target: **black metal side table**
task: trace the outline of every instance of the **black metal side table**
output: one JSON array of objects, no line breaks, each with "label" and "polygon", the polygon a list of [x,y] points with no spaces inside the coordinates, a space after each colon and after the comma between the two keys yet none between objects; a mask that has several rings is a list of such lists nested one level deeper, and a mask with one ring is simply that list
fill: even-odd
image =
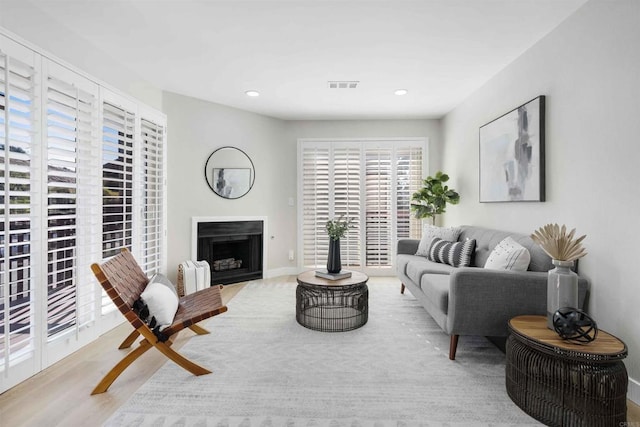
[{"label": "black metal side table", "polygon": [[332,280],[316,277],[314,271],[308,271],[301,274],[297,277],[298,285],[296,291],[296,319],[299,324],[310,329],[326,332],[341,332],[356,329],[366,324],[368,317],[368,289],[367,285],[368,277],[364,274],[357,272],[352,272],[352,277],[336,280]]},{"label": "black metal side table", "polygon": [[546,316],[518,316],[509,321],[510,334],[506,346],[506,387],[509,397],[523,410],[534,418],[550,426],[616,426],[626,424],[626,400],[628,377],[623,360],[627,354],[627,347],[622,341],[607,332],[600,330],[596,339],[587,345],[575,344],[561,339],[556,332],[546,328]]}]

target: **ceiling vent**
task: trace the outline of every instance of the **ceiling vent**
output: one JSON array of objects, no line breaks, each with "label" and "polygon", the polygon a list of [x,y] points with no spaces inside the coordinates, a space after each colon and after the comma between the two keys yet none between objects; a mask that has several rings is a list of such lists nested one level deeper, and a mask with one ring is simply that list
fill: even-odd
[{"label": "ceiling vent", "polygon": [[327,86],[331,89],[355,89],[359,83],[359,81],[329,81]]}]

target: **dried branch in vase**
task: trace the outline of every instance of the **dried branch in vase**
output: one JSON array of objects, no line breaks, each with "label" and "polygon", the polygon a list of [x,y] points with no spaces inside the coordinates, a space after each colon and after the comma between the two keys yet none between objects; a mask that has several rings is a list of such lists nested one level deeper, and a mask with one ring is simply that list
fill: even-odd
[{"label": "dried branch in vase", "polygon": [[531,236],[532,240],[540,245],[543,250],[553,259],[561,261],[574,261],[586,255],[586,253],[581,243],[587,235],[574,239],[575,229],[571,230],[567,235],[567,230],[565,224],[561,227],[556,224],[547,224],[534,232]]}]

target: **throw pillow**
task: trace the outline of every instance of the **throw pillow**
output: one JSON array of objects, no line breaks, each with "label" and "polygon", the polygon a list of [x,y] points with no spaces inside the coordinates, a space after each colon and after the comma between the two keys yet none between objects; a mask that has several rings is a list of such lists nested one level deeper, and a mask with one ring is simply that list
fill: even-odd
[{"label": "throw pillow", "polygon": [[443,240],[437,237],[433,239],[428,254],[428,259],[434,262],[442,263],[457,267],[465,267],[471,265],[471,258],[475,249],[476,239],[469,239],[462,242],[455,242]]},{"label": "throw pillow", "polygon": [[[159,327],[160,331],[171,325],[177,311],[179,302],[177,295],[164,284],[156,282],[150,282],[140,296],[140,298],[147,307],[149,312],[148,317],[148,322],[152,328]],[[152,321],[155,317],[155,322]]]},{"label": "throw pillow", "polygon": [[415,254],[421,256],[428,257],[429,249],[434,238],[439,238],[448,241],[456,242],[461,231],[459,228],[449,227],[440,227],[427,224],[423,228],[423,234],[417,250]]},{"label": "throw pillow", "polygon": [[530,254],[528,250],[517,242],[512,238],[508,236],[499,243],[491,252],[485,264],[484,268],[490,269],[501,270],[527,271],[530,261]]},{"label": "throw pillow", "polygon": [[150,279],[149,283],[154,282],[156,282],[168,287],[176,296],[177,297],[178,296],[176,288],[174,284],[164,275],[160,273],[155,273]]}]

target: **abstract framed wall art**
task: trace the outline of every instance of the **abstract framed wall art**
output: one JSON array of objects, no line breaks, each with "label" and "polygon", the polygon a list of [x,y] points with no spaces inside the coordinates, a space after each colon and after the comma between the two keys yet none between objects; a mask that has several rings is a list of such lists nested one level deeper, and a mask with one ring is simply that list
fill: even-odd
[{"label": "abstract framed wall art", "polygon": [[234,199],[241,197],[248,192],[252,185],[251,170],[250,168],[213,168],[213,174],[212,172],[213,181],[211,187],[217,194],[225,198]]},{"label": "abstract framed wall art", "polygon": [[480,202],[545,201],[545,152],[544,148],[545,138],[545,96],[539,96],[479,128],[479,133],[479,178],[480,188],[479,194]]}]

